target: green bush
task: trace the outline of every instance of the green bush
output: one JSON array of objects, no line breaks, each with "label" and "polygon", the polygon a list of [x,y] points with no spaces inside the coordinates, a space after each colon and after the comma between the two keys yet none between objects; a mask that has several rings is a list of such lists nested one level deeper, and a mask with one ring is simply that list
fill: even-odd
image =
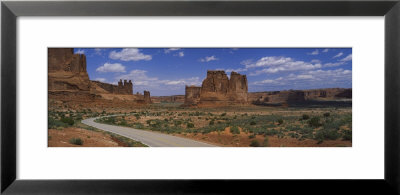
[{"label": "green bush", "polygon": [[83,140],[82,140],[79,138],[71,138],[69,141],[69,143],[76,145],[83,145]]},{"label": "green bush", "polygon": [[309,115],[305,114],[303,114],[302,117],[303,120],[307,120],[311,117]]},{"label": "green bush", "polygon": [[67,127],[67,124],[64,123],[51,117],[49,117],[48,120],[48,128],[51,129],[57,129],[57,127]]},{"label": "green bush", "polygon": [[211,120],[209,123],[209,125],[214,125],[214,120]]},{"label": "green bush", "polygon": [[319,127],[321,126],[320,119],[319,117],[312,117],[308,122],[308,124],[312,127],[316,127],[314,128]]},{"label": "green bush", "polygon": [[250,124],[251,125],[256,125],[256,122],[255,121],[251,121]]},{"label": "green bush", "polygon": [[248,135],[249,139],[252,139],[256,137],[256,135],[255,134],[251,134],[249,137]]},{"label": "green bush", "polygon": [[328,112],[326,113],[324,113],[323,116],[325,117],[329,117],[330,115],[330,113]]},{"label": "green bush", "polygon": [[230,127],[230,132],[233,134],[240,134],[240,131],[238,127],[237,126],[234,126]]},{"label": "green bush", "polygon": [[343,137],[342,135],[343,139],[344,140],[352,140],[352,130],[344,130],[342,131]]},{"label": "green bush", "polygon": [[317,131],[315,135],[315,139],[319,141],[319,143],[323,142],[325,140],[335,140],[339,138],[340,136],[340,135],[336,129],[322,129],[318,131]]},{"label": "green bush", "polygon": [[64,117],[66,118],[61,118],[61,122],[62,122],[70,126],[72,126],[74,124],[74,120],[73,119],[69,117]]},{"label": "green bush", "polygon": [[192,123],[187,123],[187,128],[194,128],[194,124]]},{"label": "green bush", "polygon": [[257,140],[253,140],[250,145],[252,147],[259,147],[260,145],[258,141]]}]

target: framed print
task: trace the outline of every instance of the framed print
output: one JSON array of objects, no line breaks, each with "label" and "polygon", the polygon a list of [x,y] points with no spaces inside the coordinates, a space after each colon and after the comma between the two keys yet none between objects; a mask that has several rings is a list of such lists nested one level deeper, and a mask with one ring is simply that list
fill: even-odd
[{"label": "framed print", "polygon": [[[399,194],[398,129],[398,35],[400,7],[397,1],[119,1],[5,1],[1,3],[2,43],[1,49],[2,68],[1,189],[3,193],[15,194],[28,193],[50,194],[103,193],[108,194],[179,193],[248,194],[268,189],[285,194],[304,192],[318,194],[325,190],[329,194],[374,192],[388,194]],[[311,190],[303,186],[317,186]]]}]

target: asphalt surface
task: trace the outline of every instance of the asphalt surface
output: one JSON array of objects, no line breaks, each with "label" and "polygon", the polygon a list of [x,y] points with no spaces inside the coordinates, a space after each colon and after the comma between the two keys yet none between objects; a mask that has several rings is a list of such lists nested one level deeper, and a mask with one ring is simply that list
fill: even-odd
[{"label": "asphalt surface", "polygon": [[91,118],[83,120],[82,119],[82,123],[99,129],[117,134],[127,137],[140,142],[150,147],[216,147],[213,145],[209,144],[189,139],[174,136],[165,134],[148,131],[135,129],[133,128],[118,126],[103,124],[95,122],[93,121],[98,118]]}]

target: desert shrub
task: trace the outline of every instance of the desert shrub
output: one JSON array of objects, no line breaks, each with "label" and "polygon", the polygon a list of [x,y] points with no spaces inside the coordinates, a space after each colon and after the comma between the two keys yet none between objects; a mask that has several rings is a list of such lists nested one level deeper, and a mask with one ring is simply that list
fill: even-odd
[{"label": "desert shrub", "polygon": [[210,125],[214,125],[214,119],[210,121],[209,124]]},{"label": "desert shrub", "polygon": [[328,140],[335,140],[339,138],[340,136],[340,135],[336,129],[324,129],[326,128],[322,129],[318,131],[317,132],[315,136],[315,139],[319,141],[319,143],[323,142],[325,139]]},{"label": "desert shrub", "polygon": [[302,117],[303,120],[307,120],[311,117],[309,115],[305,114],[303,114]]},{"label": "desert shrub", "polygon": [[269,145],[269,140],[267,136],[264,138],[263,145],[264,147],[268,147]]},{"label": "desert shrub", "polygon": [[266,129],[265,131],[265,135],[271,135],[272,136],[278,134],[278,131],[275,129],[268,129],[270,130]]},{"label": "desert shrub", "polygon": [[194,124],[192,123],[187,123],[187,128],[194,128]]},{"label": "desert shrub", "polygon": [[74,120],[73,119],[69,117],[64,117],[66,118],[61,118],[61,122],[62,122],[70,126],[72,126],[74,124]]},{"label": "desert shrub", "polygon": [[132,127],[135,128],[140,129],[144,129],[144,125],[141,123],[136,123],[132,124]]},{"label": "desert shrub", "polygon": [[135,116],[138,121],[140,119],[140,115],[138,114],[133,115]]},{"label": "desert shrub", "polygon": [[240,134],[240,131],[238,127],[237,126],[234,126],[230,127],[230,132],[233,134]]},{"label": "desert shrub", "polygon": [[51,117],[49,117],[48,120],[48,128],[51,129],[57,129],[57,127],[67,127],[67,124],[64,123]]},{"label": "desert shrub", "polygon": [[227,115],[225,114],[227,113],[222,113],[221,115],[222,117]]},{"label": "desert shrub", "polygon": [[83,140],[82,140],[79,138],[71,138],[69,141],[69,143],[76,145],[83,145]]},{"label": "desert shrub", "polygon": [[283,119],[278,119],[278,121],[277,121],[279,125],[283,124]]},{"label": "desert shrub", "polygon": [[330,113],[328,112],[326,113],[324,113],[323,116],[325,117],[329,117],[330,115]]},{"label": "desert shrub", "polygon": [[352,140],[352,130],[343,130],[342,132],[343,136],[342,134],[343,140]]},{"label": "desert shrub", "polygon": [[256,125],[256,122],[255,121],[251,121],[250,124],[251,125]]},{"label": "desert shrub", "polygon": [[320,119],[319,117],[312,117],[308,122],[309,126],[313,127],[317,127],[321,126]]},{"label": "desert shrub", "polygon": [[260,144],[257,140],[253,140],[249,146],[254,147],[259,147],[260,145]]},{"label": "desert shrub", "polygon": [[252,139],[256,137],[256,134],[251,134],[249,137],[248,135],[249,139]]},{"label": "desert shrub", "polygon": [[182,123],[182,121],[180,120],[174,120],[174,125],[176,126],[180,126]]}]

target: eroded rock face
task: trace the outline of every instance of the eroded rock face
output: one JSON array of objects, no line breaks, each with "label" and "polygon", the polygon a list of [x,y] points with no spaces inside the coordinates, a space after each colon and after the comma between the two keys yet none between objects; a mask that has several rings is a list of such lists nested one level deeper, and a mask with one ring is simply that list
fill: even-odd
[{"label": "eroded rock face", "polygon": [[144,102],[147,104],[153,103],[152,102],[150,95],[150,92],[145,90],[144,93]]},{"label": "eroded rock face", "polygon": [[190,105],[197,105],[199,103],[200,99],[200,97],[201,87],[193,86],[186,86],[185,89],[185,95],[184,104],[189,106]]},{"label": "eroded rock face", "polygon": [[201,87],[191,86],[186,86],[185,91],[185,105],[191,106],[196,105],[204,106],[211,105],[218,105],[241,104],[247,104],[247,96],[248,88],[247,79],[245,75],[241,75],[235,72],[231,72],[231,78],[229,79],[225,72],[217,70],[218,71],[207,71],[207,77],[203,81]]},{"label": "eroded rock face", "polygon": [[118,83],[118,85],[108,84],[110,83],[105,83],[98,81],[91,81],[91,92],[96,93],[106,93],[117,94],[132,95],[133,93],[133,86],[131,80],[128,81],[128,83],[125,79],[123,83],[121,79]]},{"label": "eroded rock face", "polygon": [[48,48],[48,91],[82,91],[89,92],[90,83],[89,78],[86,69],[86,56],[83,54],[74,54],[73,49],[55,48]]}]

